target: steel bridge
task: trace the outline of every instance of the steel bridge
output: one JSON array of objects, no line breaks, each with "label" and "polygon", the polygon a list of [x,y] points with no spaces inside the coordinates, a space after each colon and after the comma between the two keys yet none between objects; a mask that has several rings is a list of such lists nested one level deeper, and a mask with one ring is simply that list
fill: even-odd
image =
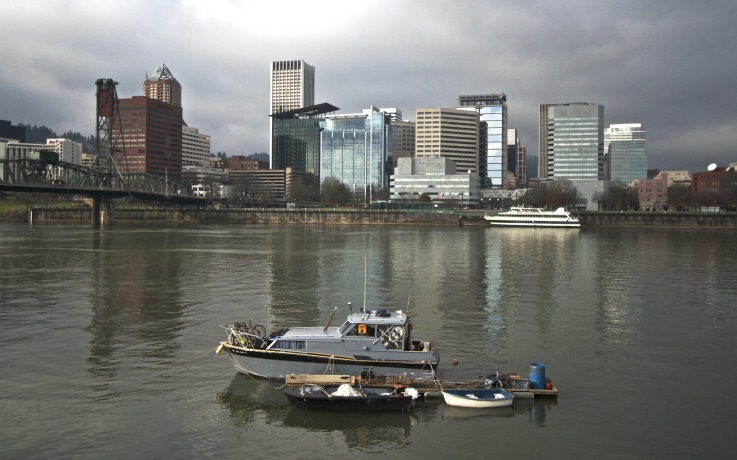
[{"label": "steel bridge", "polygon": [[82,195],[91,199],[93,224],[112,223],[113,213],[112,199],[126,197],[150,201],[166,201],[177,204],[192,204],[205,205],[207,200],[190,196],[190,190],[159,175],[129,172],[127,163],[116,88],[117,82],[111,79],[98,79],[96,83],[97,131],[97,151],[92,165],[88,167],[60,161],[59,154],[49,148],[40,147],[11,154],[10,150],[0,158],[0,190],[21,192],[65,194]]},{"label": "steel bridge", "polygon": [[90,198],[93,211],[93,224],[112,224],[113,214],[112,198],[129,198],[145,201],[166,202],[179,205],[191,204],[203,206],[207,204],[207,200],[189,195],[190,190],[179,184],[158,176],[149,174],[111,174],[92,168],[53,160],[47,154],[38,159],[14,159],[0,158],[0,191],[7,191],[19,193],[43,193],[61,195],[76,195]]}]

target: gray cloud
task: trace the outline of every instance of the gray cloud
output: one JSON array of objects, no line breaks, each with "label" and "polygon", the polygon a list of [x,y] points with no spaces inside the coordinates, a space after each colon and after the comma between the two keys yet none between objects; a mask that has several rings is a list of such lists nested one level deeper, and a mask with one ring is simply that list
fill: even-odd
[{"label": "gray cloud", "polygon": [[732,2],[640,1],[600,2],[577,0],[502,3],[483,1],[376,1],[358,5],[344,1],[280,2],[266,5],[224,0],[57,2],[12,0],[0,3],[0,117],[18,123],[44,124],[59,132],[73,130],[92,135],[95,129],[94,82],[100,77],[117,79],[119,97],[139,96],[143,80],[163,59],[183,86],[184,120],[212,137],[212,149],[238,155],[268,150],[269,61],[301,58],[316,66],[316,102],[329,102],[341,108],[342,113],[357,112],[371,105],[400,108],[410,120],[419,107],[454,107],[459,94],[505,92],[508,97],[510,127],[516,127],[530,155],[537,155],[537,116],[539,103],[584,101],[604,104],[606,123],[643,122],[648,132],[650,168],[703,170],[707,164],[736,162],[737,97],[733,89],[737,69],[736,44],[737,5]]}]

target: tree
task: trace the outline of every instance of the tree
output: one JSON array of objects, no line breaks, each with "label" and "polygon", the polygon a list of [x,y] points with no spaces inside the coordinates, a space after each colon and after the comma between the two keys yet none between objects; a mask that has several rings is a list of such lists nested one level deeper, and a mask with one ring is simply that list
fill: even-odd
[{"label": "tree", "polygon": [[683,211],[693,206],[694,204],[693,194],[690,187],[681,185],[673,185],[668,188],[668,204],[676,209],[676,211]]},{"label": "tree", "polygon": [[331,176],[326,178],[322,183],[320,197],[321,197],[320,201],[324,203],[340,206],[350,203],[352,199],[352,193],[348,187],[336,178]]},{"label": "tree", "polygon": [[385,200],[385,201],[390,199],[390,189],[389,187],[385,187],[377,192],[376,197],[377,200]]},{"label": "tree", "polygon": [[624,210],[637,209],[639,205],[638,200],[638,195],[636,191],[627,186],[621,186],[613,183],[606,192],[602,193],[601,198],[599,202],[603,209],[610,210]]},{"label": "tree", "polygon": [[316,181],[314,176],[310,176],[306,177],[302,177],[294,183],[293,183],[288,197],[290,200],[304,202],[313,202],[318,200],[319,196]]},{"label": "tree", "polygon": [[571,181],[563,180],[557,180],[541,184],[538,188],[529,190],[525,196],[525,203],[534,207],[556,208],[561,207],[571,207],[576,205],[578,198],[578,191]]}]

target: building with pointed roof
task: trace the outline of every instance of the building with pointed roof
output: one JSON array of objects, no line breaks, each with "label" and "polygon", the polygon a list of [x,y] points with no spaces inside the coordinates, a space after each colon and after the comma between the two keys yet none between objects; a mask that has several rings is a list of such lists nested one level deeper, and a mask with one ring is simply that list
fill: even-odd
[{"label": "building with pointed roof", "polygon": [[181,100],[182,91],[180,83],[176,80],[167,66],[163,62],[155,70],[151,77],[147,76],[143,83],[143,96],[150,98],[159,100],[175,106],[182,107]]}]

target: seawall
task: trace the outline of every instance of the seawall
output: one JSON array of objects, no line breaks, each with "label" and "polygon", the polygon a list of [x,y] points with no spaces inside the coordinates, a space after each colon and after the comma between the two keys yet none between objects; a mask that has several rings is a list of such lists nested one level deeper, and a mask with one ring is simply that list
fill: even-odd
[{"label": "seawall", "polygon": [[[196,223],[201,224],[220,223],[275,224],[332,224],[379,225],[383,224],[406,225],[435,225],[458,226],[487,225],[480,212],[423,212],[350,209],[295,209],[291,210],[277,209],[221,209],[169,208],[123,209],[114,210],[114,223]],[[702,228],[737,229],[737,214],[733,213],[617,212],[579,212],[582,228],[593,227],[679,228]],[[37,208],[29,209],[26,221],[35,224],[74,223],[91,223],[91,209],[86,207],[68,208]]]},{"label": "seawall", "polygon": [[[400,224],[449,225],[454,226],[485,223],[482,219],[447,213],[358,210],[329,210],[237,209],[154,208],[156,209],[115,209],[113,221],[117,223],[154,223],[158,222],[179,223],[239,223],[262,224]],[[91,222],[91,208],[34,208],[29,210],[28,221],[35,224],[48,223],[68,223]]]},{"label": "seawall", "polygon": [[598,211],[594,212],[583,212],[578,215],[582,227],[636,227],[641,228],[645,227],[660,228],[706,228],[737,229],[737,213],[690,213],[668,212],[611,212]]}]

